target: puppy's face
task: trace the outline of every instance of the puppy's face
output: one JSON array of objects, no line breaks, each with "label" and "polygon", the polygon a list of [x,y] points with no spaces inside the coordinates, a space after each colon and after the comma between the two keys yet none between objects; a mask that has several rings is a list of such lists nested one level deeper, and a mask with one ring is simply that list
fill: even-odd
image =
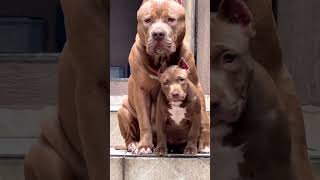
[{"label": "puppy's face", "polygon": [[138,34],[142,42],[146,46],[146,50],[149,55],[169,55],[175,52],[177,47],[181,44],[185,35],[185,11],[182,5],[177,2],[173,0],[145,0],[142,5],[138,11],[137,15],[138,25]]},{"label": "puppy's face", "polygon": [[245,4],[242,0],[224,0],[221,5],[217,16],[213,16],[211,20],[211,86],[213,94],[211,96],[211,108],[213,115],[213,125],[223,122],[226,123],[232,123],[237,121],[240,117],[246,106],[246,102],[248,94],[248,87],[252,76],[253,68],[253,61],[249,52],[249,40],[255,35],[251,25],[251,15]]},{"label": "puppy's face", "polygon": [[179,63],[178,65],[174,65],[167,68],[166,67],[166,62],[162,65],[159,71],[159,79],[161,86],[161,90],[165,93],[166,97],[169,102],[180,102],[186,99],[188,88],[188,81],[189,67],[186,62],[182,59]]}]

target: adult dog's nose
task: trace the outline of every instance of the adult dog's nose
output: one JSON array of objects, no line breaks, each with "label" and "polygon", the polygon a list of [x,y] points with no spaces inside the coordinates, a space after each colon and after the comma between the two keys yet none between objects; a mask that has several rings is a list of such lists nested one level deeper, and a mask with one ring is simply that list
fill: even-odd
[{"label": "adult dog's nose", "polygon": [[161,31],[157,30],[159,31],[154,31],[152,34],[153,39],[159,41],[163,40],[165,36],[165,32],[163,31]]}]

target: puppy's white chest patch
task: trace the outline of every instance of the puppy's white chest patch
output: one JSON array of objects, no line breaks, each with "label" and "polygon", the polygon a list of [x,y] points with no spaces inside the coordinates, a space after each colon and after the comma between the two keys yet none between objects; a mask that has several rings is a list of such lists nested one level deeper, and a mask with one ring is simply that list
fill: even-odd
[{"label": "puppy's white chest patch", "polygon": [[183,103],[181,102],[176,102],[178,103],[173,102],[171,104],[170,102],[171,108],[169,109],[170,117],[177,125],[180,125],[181,121],[185,118],[186,110],[186,108],[183,108],[179,106]]},{"label": "puppy's white chest patch", "polygon": [[227,135],[232,132],[232,128],[227,127],[223,125],[213,129],[213,139],[214,143],[213,150],[214,163],[216,164],[214,167],[214,179],[225,180],[238,179],[240,178],[240,174],[239,165],[243,162],[245,161],[243,148],[245,144],[235,147],[228,146],[224,146],[222,143],[222,139]]}]

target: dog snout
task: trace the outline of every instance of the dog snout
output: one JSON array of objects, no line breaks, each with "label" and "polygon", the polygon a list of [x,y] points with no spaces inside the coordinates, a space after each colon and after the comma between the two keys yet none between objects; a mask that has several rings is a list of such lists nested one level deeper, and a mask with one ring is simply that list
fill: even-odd
[{"label": "dog snout", "polygon": [[157,30],[153,32],[152,35],[153,39],[159,41],[163,40],[165,37],[166,33],[165,32],[160,30]]},{"label": "dog snout", "polygon": [[174,98],[179,98],[180,94],[179,92],[174,92],[170,95]]}]

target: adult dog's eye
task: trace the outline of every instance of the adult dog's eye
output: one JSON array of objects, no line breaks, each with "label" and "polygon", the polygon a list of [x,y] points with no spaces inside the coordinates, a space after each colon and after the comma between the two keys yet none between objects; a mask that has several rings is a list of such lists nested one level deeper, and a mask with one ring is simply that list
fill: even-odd
[{"label": "adult dog's eye", "polygon": [[148,18],[143,21],[148,24],[151,23],[152,19],[151,21],[151,18]]},{"label": "adult dog's eye", "polygon": [[180,77],[179,80],[180,82],[184,82],[185,79]]},{"label": "adult dog's eye", "polygon": [[176,19],[174,18],[169,17],[168,20],[168,22],[172,22],[171,23],[176,21]]},{"label": "adult dog's eye", "polygon": [[226,64],[233,63],[237,57],[237,55],[235,54],[227,53],[223,55],[223,64]]}]

